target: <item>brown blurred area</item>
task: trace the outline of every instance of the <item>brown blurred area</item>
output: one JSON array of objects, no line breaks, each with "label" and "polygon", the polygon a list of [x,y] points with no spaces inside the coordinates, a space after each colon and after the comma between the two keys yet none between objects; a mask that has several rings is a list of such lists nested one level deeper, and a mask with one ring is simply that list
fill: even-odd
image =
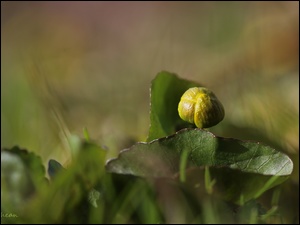
[{"label": "brown blurred area", "polygon": [[1,1],[1,8],[1,82],[1,132],[2,146],[20,145],[40,153],[44,160],[55,156],[63,161],[70,155],[63,151],[60,138],[62,130],[81,136],[83,127],[87,127],[92,138],[111,149],[122,149],[136,141],[145,140],[149,126],[149,89],[151,81],[159,71],[164,70],[177,73],[181,77],[202,83],[213,90],[224,103],[226,114],[224,122],[211,130],[220,135],[246,139],[258,138],[290,154],[298,154],[299,142],[299,17],[299,3],[286,1],[278,2],[32,2],[17,2]]}]

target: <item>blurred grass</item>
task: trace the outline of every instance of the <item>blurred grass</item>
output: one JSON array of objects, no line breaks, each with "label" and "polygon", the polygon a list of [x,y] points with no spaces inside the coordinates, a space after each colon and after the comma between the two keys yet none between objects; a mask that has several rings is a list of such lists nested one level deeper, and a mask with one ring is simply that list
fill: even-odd
[{"label": "blurred grass", "polygon": [[[27,148],[40,154],[44,162],[53,157],[63,163],[70,159],[70,153],[62,143],[63,129],[83,137],[82,127],[87,127],[91,138],[115,152],[128,146],[137,141],[145,140],[149,126],[149,92],[150,82],[159,71],[168,70],[182,77],[202,83],[213,90],[224,104],[226,113],[225,120],[219,125],[210,130],[221,136],[258,140],[284,151],[292,158],[295,166],[292,178],[283,188],[283,195],[287,199],[283,204],[288,215],[288,207],[294,207],[296,213],[299,206],[294,202],[299,193],[299,94],[299,2],[110,2],[11,2],[3,1],[1,8],[1,147],[10,147],[16,145]],[[290,188],[298,188],[291,193]],[[212,220],[208,214],[208,221]]]}]

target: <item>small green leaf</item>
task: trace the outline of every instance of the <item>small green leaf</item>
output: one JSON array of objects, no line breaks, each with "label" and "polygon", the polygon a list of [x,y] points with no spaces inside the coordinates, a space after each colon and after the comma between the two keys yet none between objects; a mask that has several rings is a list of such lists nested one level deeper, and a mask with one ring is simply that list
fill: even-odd
[{"label": "small green leaf", "polygon": [[53,177],[56,176],[58,172],[65,170],[61,164],[55,160],[51,159],[50,161],[49,159],[48,166],[48,173],[51,179],[55,178]]},{"label": "small green leaf", "polygon": [[151,141],[158,138],[173,134],[180,129],[193,126],[193,125],[183,121],[178,114],[178,104],[182,95],[188,88],[193,87],[201,86],[200,84],[180,78],[175,74],[164,71],[160,72],[152,82],[151,88],[150,121],[150,127],[148,136],[147,141]]},{"label": "small green leaf", "polygon": [[86,141],[89,142],[90,142],[90,136],[88,131],[86,127],[83,128],[83,133]]}]

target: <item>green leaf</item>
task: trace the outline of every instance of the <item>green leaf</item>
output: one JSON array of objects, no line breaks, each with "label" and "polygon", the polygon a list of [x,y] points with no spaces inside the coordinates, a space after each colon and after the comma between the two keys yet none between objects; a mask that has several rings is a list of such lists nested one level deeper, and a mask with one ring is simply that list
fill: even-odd
[{"label": "green leaf", "polygon": [[[200,129],[183,129],[175,134],[167,137],[158,139],[148,143],[138,143],[130,148],[122,151],[118,158],[112,160],[107,163],[107,169],[112,172],[139,176],[152,177],[172,177],[179,172],[182,181],[182,171],[180,171],[180,166],[181,154],[188,151],[188,159],[186,163],[186,168],[198,166],[222,167],[221,173],[216,173],[210,170],[212,174],[211,180],[216,179],[216,185],[220,185],[220,181],[226,184],[224,189],[230,189],[234,186],[238,188],[242,188],[243,183],[254,183],[249,187],[254,189],[251,193],[251,197],[257,197],[270,188],[284,181],[288,175],[290,175],[293,169],[293,164],[288,156],[270,147],[257,142],[249,141],[245,141],[229,138],[218,137],[208,131]],[[230,191],[230,193],[226,193],[228,199],[235,198],[234,192]],[[233,174],[230,182],[225,180]],[[255,182],[261,183],[259,187],[255,186]],[[242,190],[246,189],[244,186]]]},{"label": "green leaf", "polygon": [[10,149],[3,149],[1,152],[1,156],[2,154],[2,153],[6,152],[13,155],[18,156],[22,161],[26,167],[26,168],[28,171],[37,182],[46,180],[45,179],[45,169],[42,162],[41,157],[32,152],[28,152],[28,151],[24,149],[20,149],[20,148],[16,146]]},{"label": "green leaf", "polygon": [[175,74],[164,71],[160,72],[152,82],[151,89],[150,119],[150,127],[148,136],[147,141],[151,141],[158,138],[173,134],[180,129],[193,126],[189,123],[185,122],[179,117],[177,107],[178,109],[178,104],[182,95],[188,88],[201,86],[200,84],[180,78]]},{"label": "green leaf", "polygon": [[18,147],[14,147],[11,149],[2,149],[1,152],[1,206],[4,211],[8,210],[8,212],[15,212],[22,209],[26,203],[38,190],[42,190],[45,184],[46,184],[45,171],[41,158],[33,153],[27,151]]},{"label": "green leaf", "polygon": [[69,166],[64,170],[59,163],[53,160],[49,161],[50,168],[54,174],[55,178],[50,184],[26,209],[25,213],[22,214],[22,218],[24,222],[39,223],[59,223],[87,223],[89,211],[90,211],[91,207],[98,206],[99,202],[98,200],[100,192],[97,194],[96,186],[105,174],[105,159],[107,151],[104,150],[99,146],[93,143],[81,142],[78,145],[78,152]]},{"label": "green leaf", "polygon": [[122,151],[117,159],[109,161],[107,166],[109,170],[118,173],[122,173],[143,176],[168,177],[179,171],[179,164],[181,152],[186,149],[189,153],[189,160],[188,164],[191,166],[224,166],[245,172],[256,173],[266,175],[274,175],[283,176],[291,174],[293,167],[292,161],[285,154],[281,153],[270,147],[253,141],[243,141],[231,138],[218,137],[208,131],[200,129],[183,129],[175,134],[167,137],[158,139],[148,143],[139,143],[128,149]]},{"label": "green leaf", "polygon": [[51,179],[52,179],[56,176],[58,172],[65,170],[61,164],[55,160],[51,159],[50,161],[49,159],[48,166],[48,173]]},{"label": "green leaf", "polygon": [[[59,172],[61,172],[65,171],[65,169],[60,163],[55,160],[51,159],[48,164],[48,173],[52,180]],[[95,189],[93,189],[89,191],[88,196],[88,200],[90,203],[92,205],[97,208],[98,207],[97,202],[99,200],[101,193]]]}]

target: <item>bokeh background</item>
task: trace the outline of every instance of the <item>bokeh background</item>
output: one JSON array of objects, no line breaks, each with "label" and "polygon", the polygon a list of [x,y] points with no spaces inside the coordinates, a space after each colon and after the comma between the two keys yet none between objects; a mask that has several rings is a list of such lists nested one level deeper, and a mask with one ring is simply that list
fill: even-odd
[{"label": "bokeh background", "polygon": [[294,162],[294,172],[287,190],[291,191],[291,197],[285,201],[286,207],[300,207],[295,201],[299,195],[299,19],[299,2],[138,2],[17,2],[1,1],[1,147],[11,147],[15,144],[40,154],[45,164],[51,157],[63,163],[70,161],[70,154],[65,142],[65,135],[72,134],[83,137],[83,128],[86,127],[92,139],[114,151],[129,147],[133,142],[146,140],[149,124],[149,90],[151,81],[157,73],[163,70],[177,73],[180,77],[196,81],[212,89],[223,103],[226,111],[225,121],[210,130],[221,136],[261,141],[288,154]]}]

